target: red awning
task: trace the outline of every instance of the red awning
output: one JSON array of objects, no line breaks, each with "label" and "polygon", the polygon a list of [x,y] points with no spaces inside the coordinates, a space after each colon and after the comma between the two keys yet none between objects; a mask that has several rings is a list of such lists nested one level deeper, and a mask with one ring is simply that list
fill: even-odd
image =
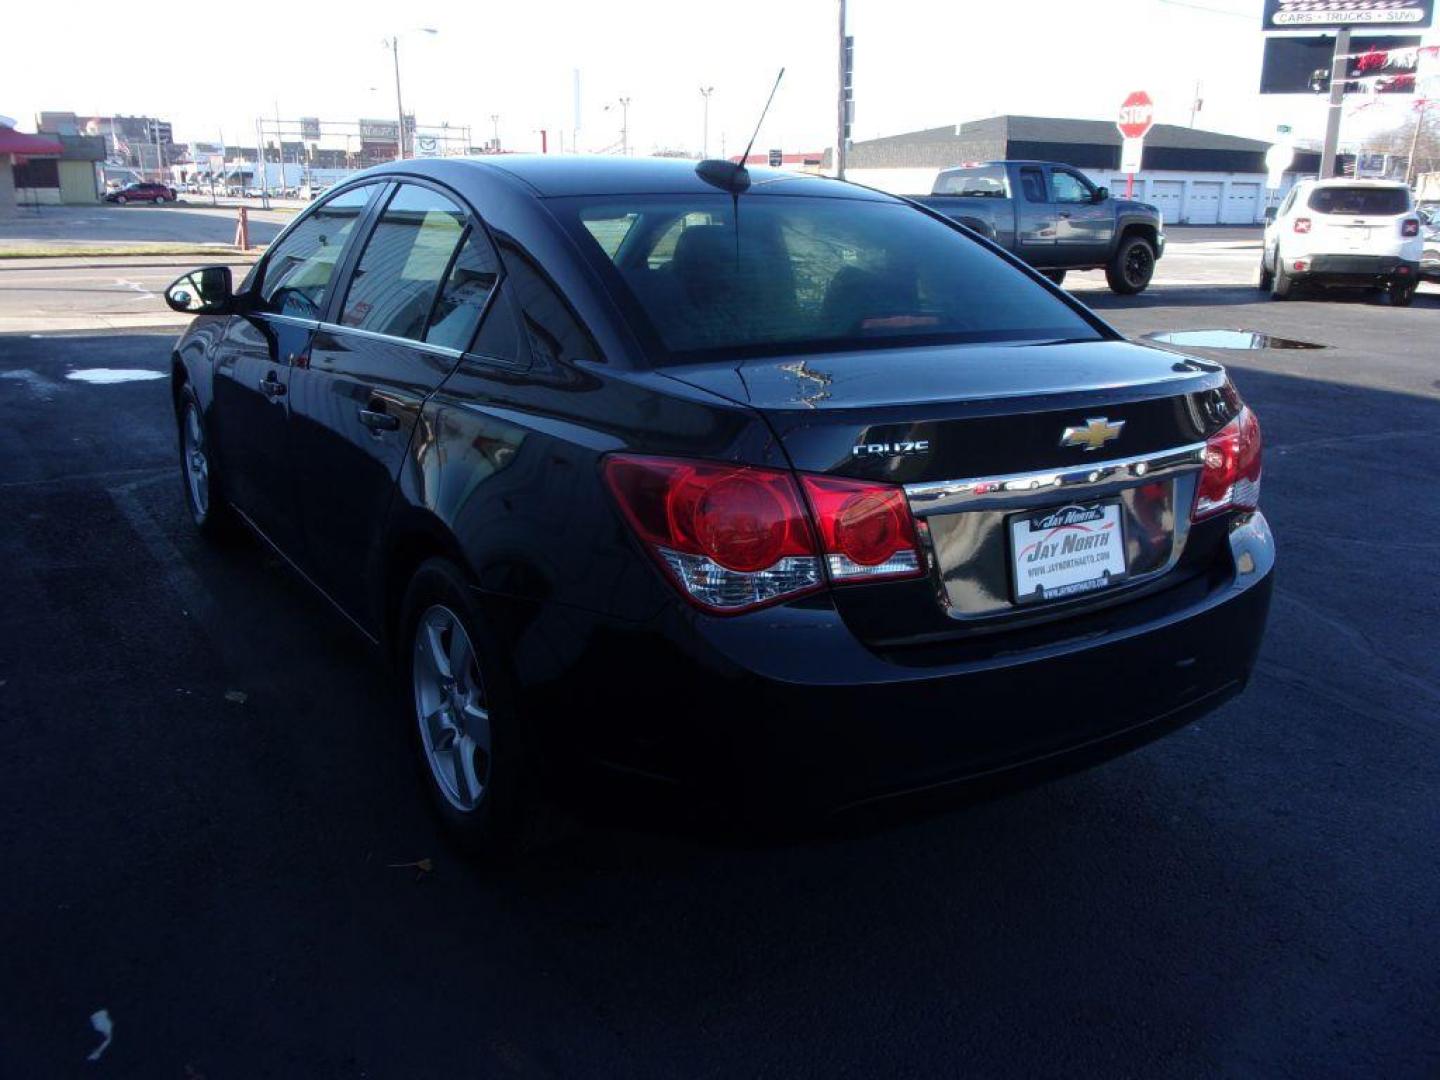
[{"label": "red awning", "polygon": [[29,156],[60,156],[64,149],[59,142],[40,136],[22,133],[10,128],[0,126],[0,155],[11,154]]}]

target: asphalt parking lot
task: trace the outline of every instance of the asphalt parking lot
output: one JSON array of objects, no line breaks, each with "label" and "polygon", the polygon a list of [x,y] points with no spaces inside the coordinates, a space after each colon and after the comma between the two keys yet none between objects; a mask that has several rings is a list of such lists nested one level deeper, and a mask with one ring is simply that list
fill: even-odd
[{"label": "asphalt parking lot", "polygon": [[[1266,432],[1263,506],[1279,538],[1280,564],[1268,638],[1250,690],[1208,718],[1129,757],[1039,788],[941,813],[769,843],[742,842],[659,811],[595,807],[516,868],[484,873],[449,852],[425,811],[375,658],[273,558],[252,545],[215,551],[193,536],[181,500],[165,380],[90,383],[72,376],[91,369],[163,370],[174,331],[46,331],[0,336],[0,843],[8,861],[0,887],[0,1076],[433,1076],[1036,1075],[1435,1076],[1440,1070],[1440,662],[1434,649],[1440,559],[1440,293],[1431,287],[1407,310],[1350,298],[1271,303],[1249,285],[1255,252],[1219,239],[1167,256],[1161,284],[1137,298],[1116,298],[1079,274],[1069,284],[1127,334],[1236,326],[1327,345],[1315,351],[1206,352],[1228,363]],[[114,1039],[96,1066],[90,1015],[105,1009]]]}]

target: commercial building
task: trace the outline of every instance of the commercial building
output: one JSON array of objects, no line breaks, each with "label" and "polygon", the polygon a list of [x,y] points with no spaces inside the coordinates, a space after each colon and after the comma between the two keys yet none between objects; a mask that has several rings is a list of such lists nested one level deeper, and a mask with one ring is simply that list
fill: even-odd
[{"label": "commercial building", "polygon": [[38,127],[41,133],[63,136],[83,136],[102,139],[105,147],[105,159],[110,167],[120,170],[130,170],[147,179],[159,180],[165,177],[169,165],[179,160],[183,151],[173,142],[173,130],[170,122],[149,116],[102,116],[82,115],[71,112],[41,112]]},{"label": "commercial building", "polygon": [[[1119,171],[1122,139],[1113,122],[1007,115],[854,143],[848,154],[846,178],[898,194],[929,193],[939,171],[968,162],[994,160],[1046,160],[1069,164],[1118,195],[1126,191],[1126,176]],[[1198,224],[1250,224],[1262,221],[1267,203],[1265,155],[1270,142],[1157,123],[1145,139],[1142,171],[1134,177],[1134,197],[1158,206],[1167,222]],[[1300,177],[1318,171],[1319,154],[1299,151],[1279,190],[1283,193]]]},{"label": "commercial building", "polygon": [[64,149],[54,138],[18,132],[9,118],[0,116],[0,221],[16,216],[21,204],[35,201],[20,184],[29,179],[31,171],[40,169],[42,165],[52,166]]}]

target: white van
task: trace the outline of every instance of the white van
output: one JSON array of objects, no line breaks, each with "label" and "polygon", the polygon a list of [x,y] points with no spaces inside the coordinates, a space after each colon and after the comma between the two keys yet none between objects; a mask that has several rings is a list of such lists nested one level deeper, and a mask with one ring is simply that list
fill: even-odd
[{"label": "white van", "polygon": [[1287,299],[1298,284],[1385,289],[1392,304],[1403,306],[1412,302],[1419,278],[1422,249],[1421,224],[1408,186],[1395,181],[1336,179],[1302,181],[1293,188],[1265,229],[1259,283],[1277,299]]}]

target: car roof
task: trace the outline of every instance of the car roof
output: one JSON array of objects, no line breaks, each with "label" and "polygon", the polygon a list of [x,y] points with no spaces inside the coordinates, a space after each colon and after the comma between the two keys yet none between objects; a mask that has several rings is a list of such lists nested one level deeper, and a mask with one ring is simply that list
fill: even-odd
[{"label": "car roof", "polygon": [[[588,195],[654,194],[712,194],[722,190],[700,178],[696,171],[697,161],[692,159],[638,158],[595,155],[495,155],[433,159],[412,159],[394,164],[406,171],[423,171],[428,161],[503,173],[521,182],[542,198]],[[892,202],[893,196],[827,177],[751,165],[747,169],[752,183],[745,195],[800,195]]]},{"label": "car roof", "polygon": [[1308,180],[1309,185],[1315,187],[1369,187],[1391,189],[1408,189],[1408,185],[1401,181],[1379,179],[1375,178],[1353,178],[1336,177],[1317,180]]}]

